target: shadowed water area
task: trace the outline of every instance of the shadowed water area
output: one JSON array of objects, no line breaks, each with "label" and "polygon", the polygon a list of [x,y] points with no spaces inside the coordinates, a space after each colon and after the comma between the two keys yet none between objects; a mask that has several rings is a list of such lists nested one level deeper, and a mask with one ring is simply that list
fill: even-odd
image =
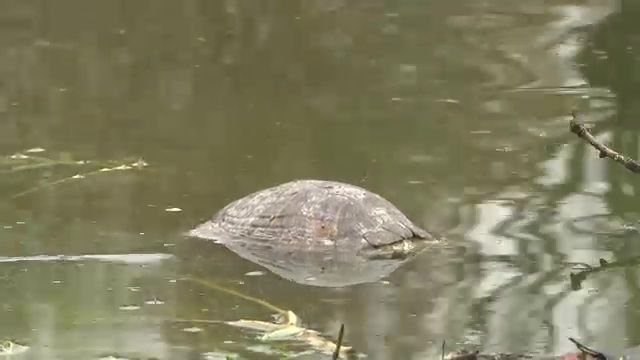
[{"label": "shadowed water area", "polygon": [[[304,326],[334,341],[341,323],[346,327],[345,343],[371,359],[439,359],[443,339],[452,351],[463,347],[488,351],[557,355],[574,349],[567,336],[611,351],[640,345],[640,267],[632,262],[640,255],[639,178],[613,162],[599,159],[595,151],[568,131],[569,113],[576,108],[598,138],[632,157],[639,157],[640,6],[633,1],[596,0],[308,1],[197,1],[13,0],[0,2],[0,336],[29,347],[16,359],[225,359],[331,358],[297,341],[265,341],[260,332],[224,323],[239,320],[271,321],[275,307],[295,312]],[[183,235],[228,203],[257,190],[302,177],[333,180],[359,185],[387,198],[419,226],[448,239],[404,263],[389,265],[368,281],[345,287],[318,287],[288,279],[222,245]],[[631,264],[580,274],[585,264],[596,267],[600,259]]]}]

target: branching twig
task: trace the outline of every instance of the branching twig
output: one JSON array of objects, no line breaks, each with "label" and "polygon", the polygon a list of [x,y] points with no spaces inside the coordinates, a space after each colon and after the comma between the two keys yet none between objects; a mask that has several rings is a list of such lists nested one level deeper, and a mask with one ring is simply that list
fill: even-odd
[{"label": "branching twig", "polygon": [[572,114],[573,118],[570,122],[570,130],[585,141],[592,145],[595,149],[599,151],[599,158],[609,158],[621,164],[634,173],[640,173],[640,162],[625,156],[608,147],[596,139],[586,127],[582,124],[578,123],[576,115],[574,111]]},{"label": "branching twig", "polygon": [[587,265],[583,270],[578,271],[574,273],[570,273],[570,277],[571,285],[572,290],[577,290],[581,289],[581,284],[589,275],[616,268],[622,268],[636,266],[640,263],[640,256],[635,256],[622,261],[609,262],[604,259],[599,259],[599,266],[595,267]]}]

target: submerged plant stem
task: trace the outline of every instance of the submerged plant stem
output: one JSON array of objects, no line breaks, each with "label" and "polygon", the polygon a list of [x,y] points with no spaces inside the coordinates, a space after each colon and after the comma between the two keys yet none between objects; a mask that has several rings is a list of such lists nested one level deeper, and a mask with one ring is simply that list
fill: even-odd
[{"label": "submerged plant stem", "polygon": [[147,165],[144,161],[140,160],[130,164],[122,164],[117,166],[109,167],[105,167],[100,169],[78,174],[53,181],[32,187],[26,190],[19,193],[15,194],[10,198],[14,199],[19,198],[43,189],[50,188],[65,183],[75,180],[83,179],[87,177],[96,175],[100,173],[115,171],[120,170],[128,170],[136,168],[141,168]]},{"label": "submerged plant stem", "polygon": [[204,286],[209,288],[229,294],[260,305],[266,308],[279,314],[286,314],[288,311],[278,307],[264,300],[247,295],[242,293],[235,290],[229,289],[220,285],[207,281],[195,278],[189,277],[184,277],[183,280],[190,281]]}]

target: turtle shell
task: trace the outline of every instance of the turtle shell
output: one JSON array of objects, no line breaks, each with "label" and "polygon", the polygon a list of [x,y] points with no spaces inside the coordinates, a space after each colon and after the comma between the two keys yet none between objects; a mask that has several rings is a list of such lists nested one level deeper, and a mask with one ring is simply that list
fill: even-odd
[{"label": "turtle shell", "polygon": [[236,239],[269,242],[276,246],[282,245],[303,246],[307,248],[333,246],[357,249],[368,247],[378,248],[408,239],[431,239],[430,234],[415,225],[399,210],[384,198],[360,187],[339,182],[315,180],[297,180],[259,191],[228,204],[209,221],[197,227],[190,232],[191,236],[216,240],[223,243]]},{"label": "turtle shell", "polygon": [[275,242],[283,244],[314,246],[343,245],[358,248],[364,246],[376,248],[411,238],[432,239],[427,232],[413,224],[404,214],[388,201],[380,196],[357,186],[332,181],[310,180],[297,180],[262,190],[246,196],[227,205],[215,215],[213,219],[195,228],[190,234],[196,237],[213,239],[223,242],[235,239]]}]

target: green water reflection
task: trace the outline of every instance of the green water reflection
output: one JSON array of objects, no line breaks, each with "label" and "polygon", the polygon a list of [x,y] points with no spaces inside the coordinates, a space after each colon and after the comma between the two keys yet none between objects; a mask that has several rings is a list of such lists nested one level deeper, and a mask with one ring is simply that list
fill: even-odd
[{"label": "green water reflection", "polygon": [[[32,346],[23,359],[88,359],[113,354],[138,358],[207,359],[226,352],[253,359],[276,359],[308,348],[290,343],[264,344],[253,334],[215,321],[270,318],[268,308],[178,279],[191,274],[295,311],[309,328],[334,336],[341,322],[346,324],[348,343],[374,359],[419,359],[438,354],[443,338],[452,349],[464,345],[488,351],[559,353],[572,349],[568,335],[603,348],[616,349],[640,344],[639,268],[631,267],[592,274],[573,292],[568,276],[575,261],[595,265],[600,257],[613,261],[640,255],[636,179],[618,166],[601,160],[567,130],[567,115],[576,107],[615,148],[637,157],[638,147],[638,25],[633,4],[610,0],[568,1],[301,1],[135,1],[20,1],[0,3],[0,154],[7,156],[37,147],[47,150],[36,155],[94,161],[88,164],[65,164],[15,172],[1,162],[0,196],[0,339],[12,338]],[[451,244],[422,255],[376,283],[338,289],[307,287],[281,278],[219,246],[186,239],[182,234],[231,200],[255,190],[296,178],[321,178],[355,183],[386,196],[421,226],[446,235]],[[27,189],[101,167],[96,163],[143,158],[149,167],[90,176],[15,197]],[[118,254],[131,257],[56,259],[26,256]],[[261,277],[244,275],[263,270]]]}]

